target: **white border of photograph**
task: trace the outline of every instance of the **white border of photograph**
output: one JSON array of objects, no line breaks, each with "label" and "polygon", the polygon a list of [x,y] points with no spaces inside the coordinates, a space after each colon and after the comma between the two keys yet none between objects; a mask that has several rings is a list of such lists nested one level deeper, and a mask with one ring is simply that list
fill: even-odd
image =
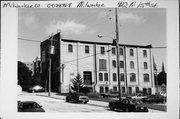
[{"label": "white border of photograph", "polygon": [[[53,118],[62,119],[76,119],[83,118],[90,119],[94,118],[95,119],[99,118],[116,119],[120,118],[123,119],[142,119],[146,118],[151,119],[162,119],[160,118],[167,119],[171,118],[174,119],[178,119],[179,113],[179,17],[178,0],[164,0],[160,1],[150,1],[158,4],[158,8],[166,8],[167,12],[167,112],[159,113],[119,113],[115,114],[109,113],[18,113],[17,110],[17,51],[17,40],[18,12],[17,8],[2,8],[4,2],[9,2],[5,1],[1,2],[1,56],[0,89],[0,117],[3,119],[44,119],[55,119]],[[57,3],[61,1],[40,1],[42,2],[34,1],[26,1],[22,2],[16,1],[12,2],[23,4],[21,3],[32,4],[37,3],[43,5],[40,7],[46,7],[49,2]],[[116,7],[118,2],[119,1],[99,1],[105,4],[106,7]],[[75,3],[70,7],[76,7],[75,5],[80,1],[65,1]],[[126,2],[132,2],[131,0]],[[64,0],[60,2],[65,2]],[[92,2],[97,2],[96,0]]]}]

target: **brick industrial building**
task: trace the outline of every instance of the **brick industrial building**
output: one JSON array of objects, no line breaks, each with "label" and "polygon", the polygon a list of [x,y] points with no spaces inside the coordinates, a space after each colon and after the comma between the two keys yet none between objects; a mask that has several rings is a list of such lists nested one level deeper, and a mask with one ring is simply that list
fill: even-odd
[{"label": "brick industrial building", "polygon": [[[82,77],[85,85],[93,92],[97,92],[99,93],[113,91],[118,91],[117,69],[116,54],[116,45],[113,43],[107,43],[87,41],[74,40],[62,39],[60,41],[60,33],[58,33],[53,36],[53,40],[52,44],[55,46],[55,51],[54,55],[51,55],[52,61],[52,74],[51,87],[52,91],[59,91],[62,93],[69,92],[71,89],[71,83],[73,78],[79,73]],[[141,91],[148,94],[155,93],[153,64],[151,51],[152,45],[145,46],[120,44],[119,47],[120,66],[121,88],[122,93],[126,93],[131,94],[137,93]],[[48,88],[48,80],[49,76],[48,72],[49,64],[49,50],[51,43],[50,38],[41,43],[41,62],[42,68],[41,77],[42,85]]]}]

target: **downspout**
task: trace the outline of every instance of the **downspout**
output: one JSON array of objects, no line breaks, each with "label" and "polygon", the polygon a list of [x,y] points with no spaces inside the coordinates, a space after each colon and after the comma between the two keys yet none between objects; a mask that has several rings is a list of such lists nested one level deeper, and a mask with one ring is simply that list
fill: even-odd
[{"label": "downspout", "polygon": [[150,57],[150,67],[151,71],[150,69],[151,75],[151,87],[154,88],[154,84],[153,86],[154,83],[153,78],[154,80],[154,75],[152,74],[154,74],[152,70],[153,69],[152,64],[152,58],[151,60],[152,56],[151,58],[152,53],[151,55],[151,49],[149,49]]},{"label": "downspout", "polygon": [[77,44],[77,76],[79,72],[79,63],[78,58],[79,60],[78,55],[78,41]]},{"label": "downspout", "polygon": [[[111,84],[110,81],[110,72],[111,74],[110,69],[110,62],[111,64],[110,59],[110,53],[112,52],[108,52],[108,56],[109,64],[109,68],[108,81],[109,83],[108,88]],[[109,44],[108,46],[108,50],[112,51],[109,49]]]},{"label": "downspout", "polygon": [[126,78],[125,85],[126,83],[125,87],[126,85],[126,91],[125,91],[127,95],[128,91],[128,87],[127,78],[127,64],[126,60],[127,62],[126,53],[126,46],[124,46],[124,55],[125,67],[125,80]]},{"label": "downspout", "polygon": [[95,86],[96,88],[97,82],[97,62],[96,49],[96,44],[94,44],[94,57],[95,69],[95,78],[94,89],[94,93],[96,93]]},{"label": "downspout", "polygon": [[138,80],[138,88],[140,86],[139,83],[140,78],[139,75],[139,56],[138,58],[139,54],[138,50],[139,48],[137,46],[137,68]]}]

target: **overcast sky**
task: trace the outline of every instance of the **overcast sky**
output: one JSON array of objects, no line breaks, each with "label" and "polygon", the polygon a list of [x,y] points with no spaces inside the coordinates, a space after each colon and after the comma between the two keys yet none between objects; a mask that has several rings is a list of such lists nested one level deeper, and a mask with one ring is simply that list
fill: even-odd
[{"label": "overcast sky", "polygon": [[[59,28],[62,31],[64,39],[84,40],[100,42],[112,42],[111,38],[106,37],[99,39],[96,35],[103,35],[115,38],[115,12],[114,8],[110,9],[91,9],[85,8],[87,9],[79,8],[81,9],[76,8],[66,9],[47,9],[18,9],[18,37],[21,38],[40,41],[43,41],[49,37],[52,33],[56,33]],[[166,47],[166,9],[137,9],[118,9],[119,25],[120,43],[124,44],[135,45],[147,45],[152,44],[153,47]],[[32,62],[35,58],[35,57],[40,55],[40,43],[36,42],[33,42],[18,40],[18,60],[26,62]],[[153,53],[158,70],[161,70],[162,61],[166,64],[166,48],[153,48],[152,53]]]}]

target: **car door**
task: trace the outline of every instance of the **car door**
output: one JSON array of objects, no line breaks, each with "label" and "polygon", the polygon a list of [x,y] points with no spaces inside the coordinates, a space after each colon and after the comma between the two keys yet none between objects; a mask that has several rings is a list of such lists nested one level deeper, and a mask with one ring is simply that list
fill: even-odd
[{"label": "car door", "polygon": [[128,100],[123,100],[122,99],[121,103],[120,107],[121,105],[120,109],[124,110],[127,106],[128,102]]},{"label": "car door", "polygon": [[121,100],[120,102],[119,100],[115,103],[115,107],[118,109],[121,109],[123,105],[123,101]]}]

